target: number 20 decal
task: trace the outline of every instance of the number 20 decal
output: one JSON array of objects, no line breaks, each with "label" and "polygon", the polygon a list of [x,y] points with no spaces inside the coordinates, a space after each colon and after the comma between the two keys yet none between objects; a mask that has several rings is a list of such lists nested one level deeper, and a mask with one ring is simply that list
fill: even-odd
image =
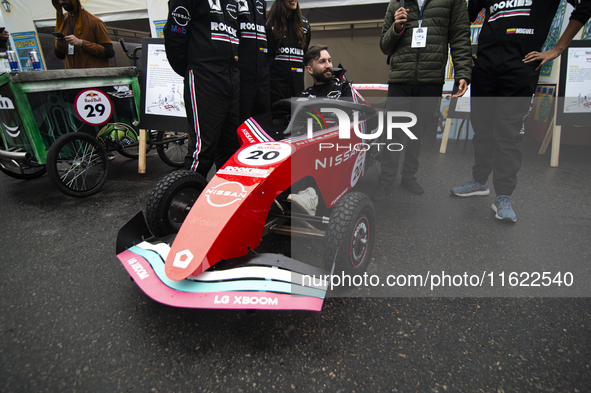
[{"label": "number 20 decal", "polygon": [[291,154],[291,145],[279,142],[268,142],[266,143],[257,144],[249,146],[240,152],[237,158],[240,163],[250,166],[265,166],[274,164],[284,160]]},{"label": "number 20 decal", "polygon": [[80,119],[84,122],[91,125],[98,126],[105,124],[111,118],[113,111],[112,103],[109,97],[102,91],[95,89],[86,89],[79,92],[76,98],[75,103],[76,112]]}]

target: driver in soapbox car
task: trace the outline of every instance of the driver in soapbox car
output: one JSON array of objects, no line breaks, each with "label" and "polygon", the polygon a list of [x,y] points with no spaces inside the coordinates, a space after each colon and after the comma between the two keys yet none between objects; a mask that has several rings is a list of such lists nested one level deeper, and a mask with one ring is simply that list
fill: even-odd
[{"label": "driver in soapbox car", "polygon": [[[380,117],[374,108],[365,104],[332,100],[284,99],[274,106],[272,113],[248,119],[237,129],[241,146],[208,183],[200,174],[189,171],[175,171],[161,180],[150,195],[145,218],[141,211],[120,230],[117,241],[117,256],[141,289],[156,301],[173,306],[195,308],[287,309],[320,310],[327,291],[327,274],[363,274],[371,258],[375,231],[375,214],[372,202],[365,194],[352,190],[375,159],[377,150],[368,148],[375,140],[368,130],[379,130]],[[294,238],[313,238],[322,240],[322,260],[305,263],[280,254],[256,253],[262,237],[270,233],[290,235]],[[345,113],[351,121],[351,127],[339,127]],[[307,209],[303,202],[313,202]]]}]

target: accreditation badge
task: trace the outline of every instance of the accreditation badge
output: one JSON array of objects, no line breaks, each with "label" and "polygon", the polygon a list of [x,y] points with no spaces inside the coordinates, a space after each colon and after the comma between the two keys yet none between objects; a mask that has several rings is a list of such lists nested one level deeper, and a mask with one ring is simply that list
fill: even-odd
[{"label": "accreditation badge", "polygon": [[421,48],[426,47],[427,35],[427,27],[416,27],[418,28],[413,28],[413,34],[411,46],[413,48]]}]

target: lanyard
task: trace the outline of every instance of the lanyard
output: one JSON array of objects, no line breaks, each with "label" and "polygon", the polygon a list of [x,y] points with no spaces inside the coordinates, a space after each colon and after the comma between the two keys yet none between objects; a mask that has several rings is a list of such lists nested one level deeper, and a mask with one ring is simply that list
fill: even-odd
[{"label": "lanyard", "polygon": [[74,24],[72,24],[71,20],[71,16],[69,11],[68,14],[68,18],[70,33],[70,35],[72,35],[75,27],[75,18],[74,20]]},{"label": "lanyard", "polygon": [[[423,27],[422,26],[422,17],[424,6],[425,6],[426,0],[424,0],[420,6],[419,5],[420,9],[419,19],[418,24],[419,22],[419,28]],[[421,3],[419,0],[418,3]]]}]

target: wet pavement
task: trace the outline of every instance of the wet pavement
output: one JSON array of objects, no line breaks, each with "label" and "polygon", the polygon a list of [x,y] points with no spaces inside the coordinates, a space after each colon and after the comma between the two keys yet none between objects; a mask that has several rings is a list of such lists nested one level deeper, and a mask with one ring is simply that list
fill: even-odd
[{"label": "wet pavement", "polygon": [[[327,298],[322,312],[183,310],[156,304],[138,289],[114,255],[117,230],[146,204],[151,189],[161,177],[172,171],[153,153],[149,154],[147,174],[138,175],[136,162],[118,156],[111,164],[109,176],[101,192],[83,199],[64,196],[52,186],[47,175],[27,182],[0,175],[1,258],[0,283],[0,391],[5,392],[136,392],[255,391],[382,392],[510,392],[519,391],[588,392],[591,385],[591,268],[591,197],[591,147],[562,146],[559,168],[549,168],[549,156],[538,156],[539,143],[527,138],[523,143],[524,163],[514,197],[518,223],[509,225],[496,220],[490,206],[495,196],[466,198],[450,197],[449,189],[469,179],[472,160],[470,144],[463,152],[463,143],[450,142],[447,153],[441,156],[436,140],[424,145],[419,178],[427,193],[417,197],[398,187],[384,202],[374,204],[378,213],[376,246],[368,273],[384,280],[390,275],[463,275],[495,278],[493,285],[435,287],[385,286],[355,288],[351,297]],[[573,285],[508,286],[509,272],[572,272]],[[377,170],[373,168],[357,187],[366,192],[376,183]],[[518,280],[522,284],[534,284],[532,277]],[[506,273],[506,286],[500,286],[501,273]]]}]

